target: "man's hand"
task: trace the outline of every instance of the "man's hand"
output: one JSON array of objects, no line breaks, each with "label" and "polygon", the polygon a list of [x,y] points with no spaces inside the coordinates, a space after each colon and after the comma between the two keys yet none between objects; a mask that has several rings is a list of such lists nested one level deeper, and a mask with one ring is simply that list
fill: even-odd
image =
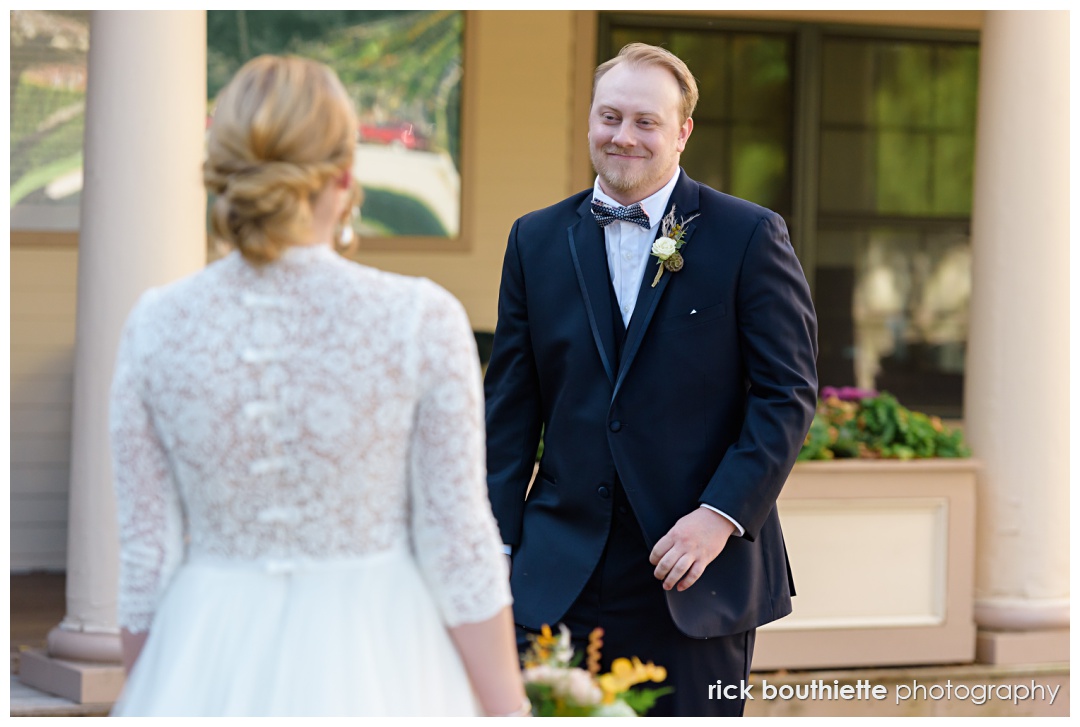
[{"label": "man's hand", "polygon": [[657,542],[650,555],[650,563],[656,566],[654,574],[657,579],[662,580],[665,591],[676,587],[678,591],[684,591],[695,583],[704,571],[706,566],[718,556],[736,527],[728,519],[707,508],[699,508],[678,520],[668,533]]}]

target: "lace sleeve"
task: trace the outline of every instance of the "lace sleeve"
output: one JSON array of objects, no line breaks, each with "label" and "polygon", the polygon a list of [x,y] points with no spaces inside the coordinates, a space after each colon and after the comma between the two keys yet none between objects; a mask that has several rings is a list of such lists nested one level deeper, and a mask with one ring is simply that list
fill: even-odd
[{"label": "lace sleeve", "polygon": [[420,566],[446,621],[449,626],[485,621],[511,602],[505,558],[487,494],[485,471],[483,404],[478,356],[468,320],[461,304],[448,293],[425,280],[418,334],[419,352],[417,378],[420,389],[410,453],[410,483],[412,506],[412,537]]},{"label": "lace sleeve", "polygon": [[160,596],[182,556],[183,540],[181,507],[163,446],[155,430],[146,396],[145,378],[147,363],[139,337],[148,302],[152,296],[148,293],[139,303],[130,315],[122,335],[112,386],[110,408],[110,428],[120,542],[120,566],[118,620],[120,626],[134,632],[143,632],[149,629]]}]

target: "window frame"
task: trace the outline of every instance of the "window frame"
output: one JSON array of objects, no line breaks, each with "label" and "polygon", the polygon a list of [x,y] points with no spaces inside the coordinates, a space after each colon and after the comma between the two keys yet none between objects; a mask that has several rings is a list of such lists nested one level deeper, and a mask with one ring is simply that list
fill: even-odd
[{"label": "window frame", "polygon": [[[828,36],[874,41],[910,41],[980,45],[980,32],[972,30],[932,28],[741,18],[711,15],[610,12],[600,11],[597,19],[595,64],[606,59],[614,27],[660,28],[678,30],[715,30],[721,32],[746,32],[790,35],[794,42],[792,77],[794,95],[792,107],[794,111],[791,167],[792,211],[786,221],[791,231],[793,245],[804,267],[811,290],[815,291],[816,240],[819,223],[819,194],[820,110],[823,74],[823,42]],[[905,225],[941,222],[943,231],[962,229],[970,235],[971,216],[883,216],[851,215],[827,215],[841,224],[852,226],[859,224]]]},{"label": "window frame", "polygon": [[792,69],[793,109],[790,169],[791,213],[785,218],[791,233],[792,244],[802,264],[812,295],[818,296],[816,276],[819,246],[818,233],[822,228],[871,230],[875,226],[915,230],[923,235],[960,233],[971,239],[971,215],[910,215],[851,213],[822,213],[820,206],[820,176],[821,110],[824,75],[824,45],[827,39],[836,38],[878,42],[901,41],[981,46],[981,31],[967,29],[872,25],[849,23],[765,19],[684,13],[669,15],[658,13],[598,12],[595,32],[596,46],[595,63],[601,62],[618,50],[610,49],[614,28],[658,28],[666,30],[707,30],[789,35],[793,42]]}]

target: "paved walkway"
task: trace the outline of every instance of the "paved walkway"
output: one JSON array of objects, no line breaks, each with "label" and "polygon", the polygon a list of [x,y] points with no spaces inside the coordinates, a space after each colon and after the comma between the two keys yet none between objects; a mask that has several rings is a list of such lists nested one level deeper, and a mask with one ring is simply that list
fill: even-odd
[{"label": "paved walkway", "polygon": [[10,678],[10,713],[12,717],[23,716],[27,717],[38,716],[107,716],[111,705],[107,704],[78,704],[60,697],[41,692],[18,681],[18,677],[13,674]]}]

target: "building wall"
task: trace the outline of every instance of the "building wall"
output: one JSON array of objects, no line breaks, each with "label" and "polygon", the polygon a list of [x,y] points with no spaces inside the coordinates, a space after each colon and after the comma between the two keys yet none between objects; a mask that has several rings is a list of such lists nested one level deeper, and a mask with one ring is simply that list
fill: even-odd
[{"label": "building wall", "polygon": [[[508,231],[517,216],[555,202],[592,182],[586,147],[588,97],[595,58],[596,13],[592,11],[474,11],[467,15],[463,161],[463,221],[464,251],[360,252],[360,262],[404,274],[429,276],[462,300],[475,329],[494,329],[500,269]],[[65,559],[76,294],[77,233],[11,233],[11,569],[63,568]],[[713,15],[746,18],[979,29],[982,11],[905,12],[839,11],[716,11]]]},{"label": "building wall", "polygon": [[63,568],[66,560],[67,513],[75,327],[76,270],[77,256],[74,245],[63,246],[13,247],[10,254],[11,298],[10,337],[10,500],[11,540],[10,565],[13,571],[34,568]]}]

